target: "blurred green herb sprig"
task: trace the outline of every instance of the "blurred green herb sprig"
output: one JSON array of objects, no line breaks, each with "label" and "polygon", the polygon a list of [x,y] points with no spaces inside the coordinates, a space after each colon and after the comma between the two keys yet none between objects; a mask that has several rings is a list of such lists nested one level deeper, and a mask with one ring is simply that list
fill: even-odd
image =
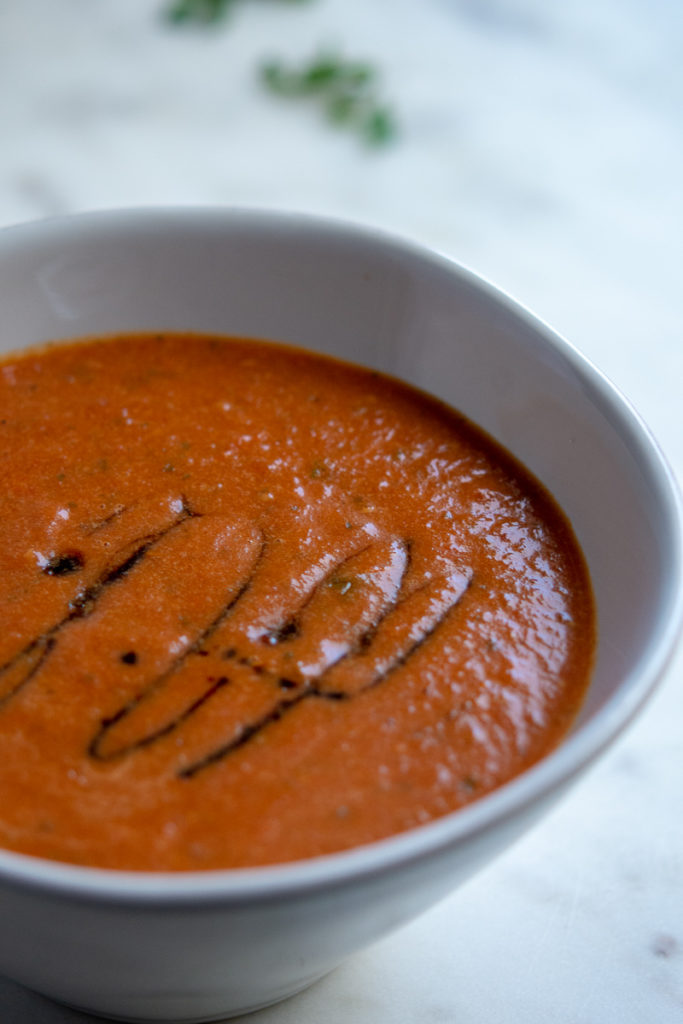
[{"label": "blurred green herb sprig", "polygon": [[164,12],[165,19],[174,24],[182,24],[188,22],[195,22],[209,25],[218,22],[223,19],[234,4],[235,0],[175,0]]},{"label": "blurred green herb sprig", "polygon": [[[366,61],[347,60],[334,53],[319,53],[300,68],[286,67],[281,60],[270,60],[260,68],[261,81],[272,93],[291,98],[311,98],[319,102],[329,121],[337,125],[350,128],[369,145],[382,146],[393,140],[397,133],[397,124],[392,108],[378,97],[378,74],[374,66]],[[192,23],[213,26],[225,18],[241,0],[173,0],[164,11],[165,20],[177,26]],[[309,0],[281,0],[290,4],[309,2]]]},{"label": "blurred green herb sprig", "polygon": [[397,133],[397,126],[392,109],[378,96],[378,75],[374,66],[368,62],[345,59],[334,53],[324,53],[316,56],[299,68],[286,67],[280,60],[270,60],[261,67],[261,79],[270,91],[283,97],[314,98],[320,102],[327,117],[331,122],[352,128],[370,145],[383,145],[391,141]]},{"label": "blurred green herb sprig", "polygon": [[[195,23],[209,25],[222,21],[239,2],[239,0],[174,0],[164,11],[164,18],[173,24]],[[285,0],[290,3],[297,3],[308,2],[308,0]]]}]

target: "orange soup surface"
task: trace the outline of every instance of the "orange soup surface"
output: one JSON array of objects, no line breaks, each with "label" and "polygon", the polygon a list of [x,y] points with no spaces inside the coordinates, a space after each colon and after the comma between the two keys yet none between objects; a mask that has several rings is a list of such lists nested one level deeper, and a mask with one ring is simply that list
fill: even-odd
[{"label": "orange soup surface", "polygon": [[585,566],[569,526],[544,490],[514,461],[455,412],[394,379],[286,346],[205,336],[139,335],[43,347],[0,364],[0,845],[8,849],[73,863],[123,869],[186,870],[260,865],[325,854],[401,832],[462,807],[510,779],[550,751],[568,730],[587,687],[594,645],[594,610]]}]

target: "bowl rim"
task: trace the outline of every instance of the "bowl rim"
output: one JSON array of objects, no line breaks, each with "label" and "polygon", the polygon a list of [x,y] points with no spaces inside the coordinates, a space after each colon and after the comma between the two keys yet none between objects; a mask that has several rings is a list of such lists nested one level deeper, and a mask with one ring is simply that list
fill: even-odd
[{"label": "bowl rim", "polygon": [[0,883],[41,890],[66,899],[164,907],[250,904],[280,900],[378,877],[397,868],[444,852],[465,840],[472,840],[538,802],[586,769],[626,728],[650,696],[672,657],[683,620],[683,506],[672,470],[652,434],[629,400],[583,353],[504,290],[451,257],[391,232],[347,219],[261,207],[207,206],[134,206],[129,208],[80,212],[0,227],[0,257],[6,246],[47,243],[52,238],[98,233],[104,238],[163,228],[181,232],[208,230],[227,234],[236,229],[282,237],[295,233],[300,240],[345,241],[370,248],[379,253],[400,255],[413,266],[442,270],[474,290],[493,307],[518,320],[564,358],[599,397],[601,411],[615,423],[659,487],[656,495],[670,532],[668,604],[651,639],[637,663],[625,672],[615,694],[587,721],[572,731],[555,749],[526,771],[468,806],[410,830],[349,850],[292,862],[256,867],[174,872],[142,872],[74,865],[0,849]]}]

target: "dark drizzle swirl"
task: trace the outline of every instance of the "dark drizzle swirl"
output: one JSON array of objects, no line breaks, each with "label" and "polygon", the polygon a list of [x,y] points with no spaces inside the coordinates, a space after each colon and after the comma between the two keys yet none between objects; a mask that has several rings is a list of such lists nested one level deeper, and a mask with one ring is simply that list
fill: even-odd
[{"label": "dark drizzle swirl", "polygon": [[[158,531],[138,538],[119,555],[121,560],[107,566],[94,582],[80,591],[68,602],[65,614],[38,637],[33,639],[0,667],[0,708],[5,704],[31,681],[55,648],[60,633],[71,621],[91,615],[106,589],[124,579],[131,570],[142,560],[149,550],[182,523],[196,515],[183,500],[182,510],[170,523]],[[73,551],[50,560],[43,570],[49,575],[63,575],[84,567],[84,561],[80,555],[78,566],[73,565],[75,558]],[[3,683],[8,686],[2,693]],[[53,565],[52,571],[48,571],[49,565]]]},{"label": "dark drizzle swirl", "polygon": [[[227,757],[307,700],[346,701],[380,684],[405,665],[432,636],[468,591],[472,580],[472,571],[451,574],[405,593],[405,583],[411,565],[411,544],[406,540],[399,545],[402,562],[393,597],[386,596],[371,622],[349,639],[348,647],[313,677],[298,681],[262,663],[259,655],[241,653],[236,645],[228,647],[217,656],[248,672],[274,690],[272,704],[252,720],[239,723],[231,738],[177,771],[178,778],[189,779]],[[253,584],[268,548],[263,535],[246,578],[234,585],[230,597],[188,647],[158,676],[109,716],[103,718],[87,749],[89,757],[106,763],[148,747],[178,729],[221,690],[231,684],[230,674],[207,677],[205,688],[165,722],[141,736],[117,744],[113,729],[174,679],[193,658],[206,657],[208,641],[230,617]],[[69,601],[65,615],[0,667],[0,687],[6,678],[10,686],[0,698],[0,707],[27,685],[44,665],[57,644],[59,633],[72,621],[92,614],[106,588],[121,582],[142,561],[151,548],[188,519],[197,516],[183,500],[182,509],[173,521],[159,530],[136,539],[90,584]],[[353,560],[376,547],[367,544],[336,563],[310,588],[298,608],[263,633],[262,641],[270,647],[285,645],[301,637],[306,610],[325,585],[331,585]],[[65,575],[83,569],[84,559],[78,552],[65,552],[51,559],[43,570],[48,575]],[[382,653],[383,630],[390,631],[392,621],[407,635],[389,650]],[[121,662],[132,667],[140,660],[135,650],[120,654]],[[344,673],[360,666],[360,678],[344,688]]]},{"label": "dark drizzle swirl", "polygon": [[[158,676],[143,690],[122,706],[112,715],[101,720],[100,726],[88,748],[89,756],[101,761],[109,761],[136,750],[147,746],[176,729],[204,704],[216,692],[229,683],[229,679],[223,676],[217,681],[209,680],[209,685],[205,691],[178,715],[158,729],[123,747],[115,748],[113,752],[107,753],[103,752],[103,745],[112,728],[127,717],[147,698],[156,692],[174,676],[192,655],[201,656],[205,654],[203,646],[212,635],[229,616],[251,585],[253,578],[253,573],[243,582],[235,594],[188,648],[162,673]],[[266,544],[263,539],[256,561],[257,565],[262,559]]]}]

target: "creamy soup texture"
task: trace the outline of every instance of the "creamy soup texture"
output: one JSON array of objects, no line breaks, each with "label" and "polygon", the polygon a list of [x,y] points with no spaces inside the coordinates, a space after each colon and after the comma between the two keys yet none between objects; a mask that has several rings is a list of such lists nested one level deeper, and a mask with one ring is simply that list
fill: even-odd
[{"label": "creamy soup texture", "polygon": [[49,346],[6,359],[0,370],[0,845],[8,849],[79,864],[142,870],[189,870],[260,865],[329,853],[391,835],[458,809],[512,778],[554,748],[570,726],[587,687],[594,647],[594,608],[584,562],[568,524],[543,488],[495,444],[446,406],[388,377],[284,345],[217,337],[146,334]]}]

